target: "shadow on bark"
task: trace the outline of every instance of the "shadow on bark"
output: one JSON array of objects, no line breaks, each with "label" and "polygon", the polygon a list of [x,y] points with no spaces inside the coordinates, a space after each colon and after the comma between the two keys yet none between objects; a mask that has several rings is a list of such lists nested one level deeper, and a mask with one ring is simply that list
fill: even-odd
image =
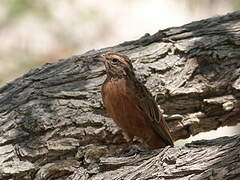
[{"label": "shadow on bark", "polygon": [[154,178],[183,179],[191,178],[195,179],[208,178],[215,178],[225,174],[226,179],[232,179],[239,175],[239,136],[218,139],[210,141],[202,141],[194,142],[184,147],[168,148],[158,150],[149,155],[126,158],[116,158],[116,156],[126,144],[121,132],[105,113],[101,104],[100,87],[105,78],[102,64],[93,61],[93,56],[109,51],[125,53],[130,56],[139,77],[156,97],[158,103],[160,104],[175,140],[186,138],[197,133],[215,129],[221,126],[239,124],[239,69],[240,65],[239,60],[240,12],[238,11],[227,15],[196,22],[179,27],[162,30],[152,36],[147,34],[138,40],[126,42],[116,46],[95,51],[90,51],[80,56],[76,56],[51,64],[47,64],[31,71],[25,75],[6,85],[0,89],[0,179],[55,179],[59,178],[68,179],[106,179],[116,177],[120,179],[145,179]]}]

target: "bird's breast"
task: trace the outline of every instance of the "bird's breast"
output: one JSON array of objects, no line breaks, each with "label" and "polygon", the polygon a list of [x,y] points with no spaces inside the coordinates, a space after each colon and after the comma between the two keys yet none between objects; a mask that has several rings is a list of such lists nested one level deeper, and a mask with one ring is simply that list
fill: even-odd
[{"label": "bird's breast", "polygon": [[134,94],[134,89],[131,89],[131,85],[129,81],[124,79],[118,79],[120,80],[106,82],[102,87],[103,97],[104,106],[105,106],[107,112],[119,126],[125,129],[129,126],[133,128],[138,120],[138,114],[139,114],[137,106],[137,100],[135,92]]},{"label": "bird's breast", "polygon": [[103,100],[105,107],[107,111],[111,116],[113,113],[122,112],[123,112],[125,107],[128,105],[127,100],[127,98],[130,98],[127,95],[127,84],[128,82],[124,79],[118,79],[120,80],[110,81],[106,82],[103,86],[102,93],[103,91]]}]

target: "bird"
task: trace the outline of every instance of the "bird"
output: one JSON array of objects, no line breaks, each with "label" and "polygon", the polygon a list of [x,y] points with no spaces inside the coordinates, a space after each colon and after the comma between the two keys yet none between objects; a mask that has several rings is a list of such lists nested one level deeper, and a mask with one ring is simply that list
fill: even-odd
[{"label": "bird", "polygon": [[95,56],[94,60],[95,59],[104,63],[107,77],[103,83],[101,89],[101,93],[102,97],[103,105],[107,113],[123,131],[127,137],[128,141],[133,141],[137,139],[143,146],[149,150],[152,150],[165,147],[166,146],[174,146],[174,142],[167,124],[164,119],[162,114],[153,96],[143,83],[140,82],[135,75],[134,69],[130,59],[127,55],[114,52],[107,52],[107,53]]}]

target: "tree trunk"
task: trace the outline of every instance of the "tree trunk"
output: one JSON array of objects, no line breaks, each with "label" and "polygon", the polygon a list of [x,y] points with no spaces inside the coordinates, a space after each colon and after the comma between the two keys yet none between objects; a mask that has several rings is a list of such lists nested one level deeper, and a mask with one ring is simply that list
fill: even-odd
[{"label": "tree trunk", "polygon": [[188,137],[206,131],[216,129],[221,126],[234,125],[240,122],[240,75],[240,11],[225,15],[195,22],[183,26],[161,30],[153,35],[147,34],[138,40],[125,42],[116,46],[99,50],[92,50],[82,55],[60,60],[56,63],[44,65],[31,71],[0,89],[0,179],[140,179],[205,179],[209,178],[218,179],[240,179],[240,136],[221,138],[210,141],[199,141],[180,148],[166,148],[148,154],[125,158],[117,156],[127,144],[121,132],[103,110],[100,93],[100,87],[105,78],[103,64],[93,61],[93,56],[109,51],[120,52],[130,56],[138,76],[155,96],[158,103],[164,111],[164,115],[175,140]]}]

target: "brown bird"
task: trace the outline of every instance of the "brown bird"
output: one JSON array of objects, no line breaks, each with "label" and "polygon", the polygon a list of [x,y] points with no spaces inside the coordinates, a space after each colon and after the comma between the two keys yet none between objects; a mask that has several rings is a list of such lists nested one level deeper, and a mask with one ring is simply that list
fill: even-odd
[{"label": "brown bird", "polygon": [[116,123],[125,133],[130,141],[136,138],[141,140],[147,148],[152,149],[163,147],[169,145],[173,146],[173,141],[167,125],[161,113],[158,108],[157,104],[151,94],[143,84],[136,79],[133,67],[128,56],[117,53],[108,52],[104,55],[94,58],[104,62],[106,70],[107,77],[105,81],[102,86],[101,90],[103,102],[107,112],[110,116]]}]

